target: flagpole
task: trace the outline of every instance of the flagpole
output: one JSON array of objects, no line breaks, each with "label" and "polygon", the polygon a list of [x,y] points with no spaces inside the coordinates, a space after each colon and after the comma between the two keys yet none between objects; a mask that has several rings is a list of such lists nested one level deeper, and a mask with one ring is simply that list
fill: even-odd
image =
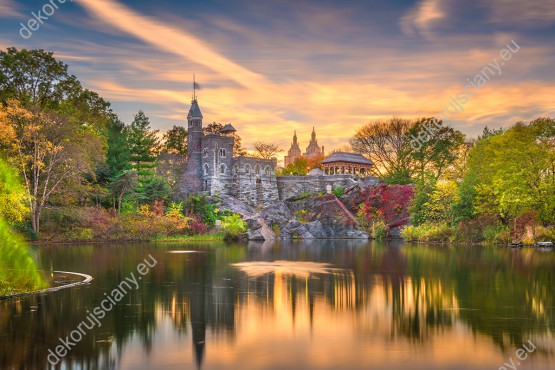
[{"label": "flagpole", "polygon": [[193,74],[193,100],[196,100],[196,89],[195,74]]}]

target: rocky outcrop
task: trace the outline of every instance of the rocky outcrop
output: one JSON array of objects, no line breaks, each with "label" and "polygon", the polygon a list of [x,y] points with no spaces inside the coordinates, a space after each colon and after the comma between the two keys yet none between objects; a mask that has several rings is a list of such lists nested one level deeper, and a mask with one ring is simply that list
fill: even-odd
[{"label": "rocky outcrop", "polygon": [[368,239],[368,234],[359,230],[357,221],[354,217],[338,198],[331,194],[321,196],[310,196],[293,198],[275,203],[263,209],[257,214],[247,207],[242,207],[237,199],[224,199],[219,206],[223,209],[228,209],[241,215],[248,225],[248,240],[294,239],[298,238],[307,239],[326,239],[335,238]]}]

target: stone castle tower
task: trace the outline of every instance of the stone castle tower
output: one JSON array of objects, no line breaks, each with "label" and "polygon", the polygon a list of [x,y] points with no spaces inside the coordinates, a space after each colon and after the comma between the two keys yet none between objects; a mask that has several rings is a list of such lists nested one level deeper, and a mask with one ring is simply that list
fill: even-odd
[{"label": "stone castle tower", "polygon": [[203,117],[196,97],[193,97],[187,118],[188,122],[188,145],[187,150],[188,160],[184,181],[185,193],[202,193],[210,195],[230,195],[252,206],[267,205],[279,200],[275,170],[277,163],[277,159],[266,159],[243,156],[233,157],[233,151],[235,140],[234,134],[236,131],[231,124],[226,125],[217,133],[204,134],[202,123]]},{"label": "stone castle tower", "polygon": [[203,129],[202,124],[203,116],[197,101],[194,97],[187,117],[188,124],[187,147],[187,154],[188,162],[187,169],[185,174],[186,178],[186,192],[198,192],[202,190],[203,186],[201,179],[202,174],[201,170]]}]

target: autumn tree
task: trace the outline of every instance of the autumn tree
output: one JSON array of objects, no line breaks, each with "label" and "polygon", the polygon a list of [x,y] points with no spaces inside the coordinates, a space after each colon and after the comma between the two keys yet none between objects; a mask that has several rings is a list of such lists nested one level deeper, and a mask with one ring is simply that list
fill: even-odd
[{"label": "autumn tree", "polygon": [[355,152],[365,155],[375,163],[375,171],[378,176],[391,182],[405,184],[411,182],[411,158],[407,156],[407,149],[410,145],[410,138],[408,135],[410,131],[415,125],[414,121],[397,118],[393,118],[386,121],[374,121],[358,129],[355,135],[350,141],[351,146]]},{"label": "autumn tree", "polygon": [[271,159],[277,156],[278,153],[283,152],[283,149],[279,148],[280,147],[276,144],[272,143],[267,143],[263,141],[259,141],[254,144],[255,151],[255,155],[258,157],[265,159]]},{"label": "autumn tree", "polygon": [[9,159],[19,170],[22,175],[29,197],[32,226],[33,231],[38,234],[40,230],[40,217],[43,209],[49,198],[65,184],[73,180],[80,181],[85,173],[94,176],[95,165],[102,160],[104,155],[103,143],[93,130],[83,126],[70,117],[66,117],[53,112],[33,112],[23,107],[15,100],[8,100],[0,121],[0,149],[7,154]]}]

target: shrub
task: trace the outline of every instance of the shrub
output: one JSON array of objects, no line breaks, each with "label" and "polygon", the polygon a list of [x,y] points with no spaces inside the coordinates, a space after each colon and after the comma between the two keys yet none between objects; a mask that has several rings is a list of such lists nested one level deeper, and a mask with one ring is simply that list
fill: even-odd
[{"label": "shrub", "polygon": [[333,188],[332,192],[337,198],[341,198],[343,196],[344,192],[343,188],[341,187],[336,187],[334,188]]},{"label": "shrub", "polygon": [[454,230],[446,223],[426,223],[419,226],[407,226],[402,230],[401,235],[407,240],[411,241],[434,242],[438,242],[442,243],[450,241],[454,235]]},{"label": "shrub", "polygon": [[194,215],[198,216],[202,221],[210,226],[214,226],[216,220],[220,218],[215,204],[206,196],[189,196],[183,204],[183,209],[185,214]]},{"label": "shrub", "polygon": [[237,239],[240,234],[246,232],[247,227],[246,223],[242,220],[238,214],[233,214],[228,216],[223,217],[222,222],[222,229],[226,235],[226,239]]},{"label": "shrub", "polygon": [[371,227],[371,234],[372,238],[377,239],[383,239],[389,236],[389,229],[383,220],[379,220],[379,221],[373,223]]}]

